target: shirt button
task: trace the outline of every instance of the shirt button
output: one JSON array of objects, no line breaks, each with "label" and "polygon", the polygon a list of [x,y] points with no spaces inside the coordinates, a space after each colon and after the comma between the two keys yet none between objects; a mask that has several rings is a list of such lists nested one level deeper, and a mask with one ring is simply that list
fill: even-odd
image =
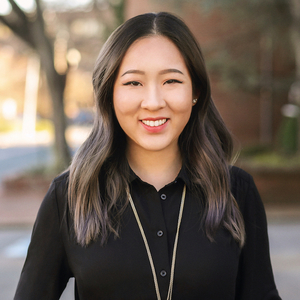
[{"label": "shirt button", "polygon": [[165,194],[161,194],[161,196],[160,196],[162,200],[166,200],[167,196]]},{"label": "shirt button", "polygon": [[157,237],[158,235],[159,237],[163,236],[163,231],[159,230],[157,233]]},{"label": "shirt button", "polygon": [[164,270],[163,269],[160,273],[161,278],[162,277],[165,277],[167,274],[168,273]]}]

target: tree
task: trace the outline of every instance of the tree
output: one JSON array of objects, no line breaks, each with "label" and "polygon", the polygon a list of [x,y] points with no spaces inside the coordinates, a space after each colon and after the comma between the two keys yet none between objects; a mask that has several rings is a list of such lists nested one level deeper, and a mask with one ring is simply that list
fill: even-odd
[{"label": "tree", "polygon": [[34,49],[40,58],[42,68],[45,73],[53,107],[53,121],[55,133],[55,170],[60,171],[68,166],[71,158],[69,148],[65,137],[66,123],[66,119],[64,111],[64,92],[66,81],[66,77],[67,73],[60,74],[56,71],[54,63],[54,43],[45,30],[45,25],[43,17],[43,11],[41,5],[40,0],[35,0],[36,6],[35,12],[32,14],[25,13],[17,4],[14,0],[8,0],[10,3],[13,11],[7,16],[0,15],[0,21],[10,28],[14,33],[33,49]]},{"label": "tree", "polygon": [[[53,120],[55,135],[54,152],[55,150],[55,163],[54,168],[57,173],[69,166],[71,157],[69,148],[65,137],[65,133],[67,124],[64,109],[64,93],[68,71],[68,65],[63,72],[57,70],[55,64],[54,53],[55,43],[54,38],[47,33],[45,23],[43,16],[42,0],[35,0],[36,7],[34,13],[27,13],[20,8],[14,0],[7,0],[11,4],[12,10],[9,15],[0,15],[0,22],[4,23],[9,28],[30,47],[39,55],[42,69],[45,73],[53,109]],[[104,1],[90,0],[90,4],[95,13],[101,11],[105,6],[109,7],[112,11],[115,19],[114,26],[118,25],[124,21],[123,15],[124,5],[124,0],[114,1]],[[64,1],[56,4],[57,8],[61,7],[65,10],[70,10],[75,5],[70,1]],[[115,28],[108,28],[108,34]]]}]

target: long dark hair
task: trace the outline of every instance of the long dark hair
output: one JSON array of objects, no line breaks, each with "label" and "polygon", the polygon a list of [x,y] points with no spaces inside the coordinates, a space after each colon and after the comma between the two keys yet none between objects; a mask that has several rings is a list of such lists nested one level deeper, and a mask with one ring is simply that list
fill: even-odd
[{"label": "long dark hair", "polygon": [[195,187],[201,187],[201,192],[205,197],[205,212],[203,217],[204,227],[207,237],[212,241],[217,230],[221,225],[227,228],[237,242],[242,246],[244,242],[245,233],[243,219],[236,202],[231,193],[230,186],[229,163],[231,159],[233,146],[231,136],[227,129],[212,100],[209,80],[206,70],[203,56],[196,40],[183,21],[171,14],[162,12],[157,14],[151,13],[137,16],[129,20],[115,30],[104,45],[98,57],[93,75],[93,85],[97,111],[93,128],[89,136],[77,152],[70,167],[68,194],[69,207],[74,219],[74,228],[78,243],[83,246],[100,237],[103,244],[107,239],[109,234],[113,233],[118,236],[121,215],[128,203],[121,200],[126,198],[125,192],[128,185],[129,167],[125,157],[126,139],[125,134],[119,125],[113,110],[113,88],[118,69],[126,52],[133,42],[143,37],[157,35],[165,36],[171,40],[179,49],[184,59],[192,80],[194,94],[199,95],[197,103],[193,108],[190,119],[180,136],[178,143],[184,160],[185,166]]}]

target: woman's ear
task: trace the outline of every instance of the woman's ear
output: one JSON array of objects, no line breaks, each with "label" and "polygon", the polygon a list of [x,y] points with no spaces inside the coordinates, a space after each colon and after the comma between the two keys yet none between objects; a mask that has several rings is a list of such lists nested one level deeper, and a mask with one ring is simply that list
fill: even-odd
[{"label": "woman's ear", "polygon": [[197,91],[197,92],[193,94],[193,101],[192,99],[193,106],[196,104],[199,98],[200,94],[201,93]]}]

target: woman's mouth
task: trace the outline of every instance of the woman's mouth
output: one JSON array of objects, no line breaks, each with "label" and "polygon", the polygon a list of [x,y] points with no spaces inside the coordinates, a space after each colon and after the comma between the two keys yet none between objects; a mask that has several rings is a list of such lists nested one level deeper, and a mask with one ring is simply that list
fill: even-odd
[{"label": "woman's mouth", "polygon": [[167,119],[161,119],[157,120],[141,120],[142,123],[148,126],[153,127],[157,127],[162,125],[166,123],[167,121]]}]

